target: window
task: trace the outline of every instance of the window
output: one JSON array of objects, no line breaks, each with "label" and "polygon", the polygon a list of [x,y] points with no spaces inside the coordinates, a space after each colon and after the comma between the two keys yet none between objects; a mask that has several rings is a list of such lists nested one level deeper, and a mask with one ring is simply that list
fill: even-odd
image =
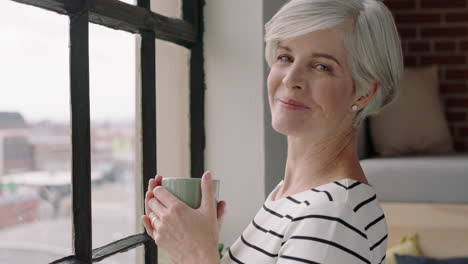
[{"label": "window", "polygon": [[[8,137],[2,136],[2,149],[8,150],[3,169],[10,172],[26,171],[39,163],[33,159],[35,150],[49,153],[57,163],[66,163],[63,157],[70,153],[71,189],[62,191],[72,193],[71,214],[72,231],[67,235],[72,240],[73,250],[68,256],[63,252],[57,252],[57,259],[51,263],[89,263],[102,260],[119,253],[141,246],[145,247],[145,264],[157,262],[157,249],[147,234],[116,235],[109,237],[109,243],[92,248],[93,227],[92,200],[93,171],[92,160],[105,160],[109,150],[95,138],[111,132],[101,128],[106,124],[91,126],[92,102],[96,95],[90,88],[90,63],[95,55],[91,54],[90,28],[96,27],[92,23],[140,36],[140,66],[140,84],[137,89],[141,99],[137,104],[138,121],[140,125],[132,141],[141,140],[140,167],[142,178],[139,182],[143,182],[141,190],[145,189],[147,181],[156,174],[156,91],[155,60],[155,38],[160,39],[185,47],[191,51],[190,69],[190,107],[191,175],[202,176],[204,160],[204,99],[203,38],[202,12],[203,0],[183,0],[183,19],[166,17],[150,11],[150,0],[138,0],[137,6],[116,0],[12,0],[32,6],[23,8],[39,8],[55,12],[69,17],[68,26],[69,41],[56,44],[68,47],[69,72],[65,78],[68,82],[70,103],[70,129],[52,124],[38,124],[37,129],[38,134],[43,129],[56,129],[60,135],[71,135],[70,149],[66,148],[66,143],[52,146],[45,146],[41,149],[35,149],[27,135],[20,135],[24,129],[24,122],[13,113],[8,113],[6,119],[11,120],[17,128],[16,132]],[[115,142],[116,147],[124,148],[131,139]],[[107,175],[111,175],[113,170],[105,167],[100,169]],[[138,200],[143,200],[144,191],[139,194]],[[37,72],[45,71],[46,67],[38,67]],[[64,79],[63,71],[55,74]],[[55,192],[54,195],[60,196],[61,192]]]}]

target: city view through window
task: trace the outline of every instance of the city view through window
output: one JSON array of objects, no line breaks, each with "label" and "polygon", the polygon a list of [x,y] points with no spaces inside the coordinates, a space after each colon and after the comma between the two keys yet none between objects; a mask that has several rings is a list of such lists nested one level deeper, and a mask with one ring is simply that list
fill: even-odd
[{"label": "city view through window", "polygon": [[[70,101],[69,82],[69,18],[65,16],[10,1],[0,1],[0,30],[1,34],[0,49],[0,87],[1,91],[0,102],[0,263],[47,263],[72,254],[71,153]],[[90,101],[91,123],[91,154],[93,249],[136,233],[134,166],[135,146],[135,37],[131,34],[90,24]],[[101,263],[134,263],[135,250],[104,259]]]}]

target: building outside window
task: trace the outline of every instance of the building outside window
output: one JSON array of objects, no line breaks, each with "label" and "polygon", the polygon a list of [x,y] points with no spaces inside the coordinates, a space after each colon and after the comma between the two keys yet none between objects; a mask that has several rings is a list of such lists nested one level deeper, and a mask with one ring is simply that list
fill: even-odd
[{"label": "building outside window", "polygon": [[[48,263],[73,254],[72,245],[72,189],[71,184],[72,150],[71,138],[68,45],[69,47],[68,18],[39,8],[8,1],[1,1],[0,29],[3,40],[0,44],[0,70],[8,73],[0,78],[2,93],[0,100],[0,263]],[[136,233],[135,208],[136,203],[135,176],[135,35],[91,24],[89,33],[90,49],[90,110],[92,209],[93,247],[96,248]],[[135,249],[106,259],[101,263],[135,263]]]}]

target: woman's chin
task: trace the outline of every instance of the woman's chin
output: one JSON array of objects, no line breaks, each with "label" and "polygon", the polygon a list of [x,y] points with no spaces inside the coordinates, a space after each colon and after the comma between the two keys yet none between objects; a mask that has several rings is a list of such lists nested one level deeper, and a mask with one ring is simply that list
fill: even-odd
[{"label": "woman's chin", "polygon": [[304,122],[277,122],[273,121],[272,124],[273,129],[277,132],[286,136],[299,136],[305,134],[307,134],[307,130],[305,126]]}]

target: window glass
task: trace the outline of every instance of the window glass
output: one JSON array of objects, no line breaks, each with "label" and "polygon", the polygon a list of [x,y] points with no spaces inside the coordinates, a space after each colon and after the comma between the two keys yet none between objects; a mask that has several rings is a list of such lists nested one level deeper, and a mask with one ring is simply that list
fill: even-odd
[{"label": "window glass", "polygon": [[[0,79],[3,94],[0,98],[0,263],[46,263],[72,254],[71,177],[71,146],[69,80],[69,20],[67,16],[10,1],[0,1],[0,30],[3,39],[0,43],[0,71],[4,73]],[[134,178],[134,94],[135,90],[134,35],[90,24],[90,77],[92,182],[93,210],[93,247],[98,247],[135,233],[136,228]],[[118,256],[112,263],[133,263],[128,261],[120,261]],[[121,256],[134,256],[131,250]]]},{"label": "window glass", "polygon": [[92,193],[92,213],[93,247],[96,248],[136,233],[135,192],[134,164],[135,152],[135,42],[134,35],[122,31],[118,31],[98,25],[90,24],[90,97],[91,131]]},{"label": "window glass", "polygon": [[132,5],[136,5],[137,0],[119,0],[119,1],[127,3]]},{"label": "window glass", "polygon": [[69,22],[68,17],[34,7],[9,1],[0,1],[0,30],[2,37],[0,43],[0,85],[1,89],[0,104],[0,263],[48,263],[59,258],[72,254],[72,237],[70,171],[71,159],[69,77],[69,61],[68,40]]}]

